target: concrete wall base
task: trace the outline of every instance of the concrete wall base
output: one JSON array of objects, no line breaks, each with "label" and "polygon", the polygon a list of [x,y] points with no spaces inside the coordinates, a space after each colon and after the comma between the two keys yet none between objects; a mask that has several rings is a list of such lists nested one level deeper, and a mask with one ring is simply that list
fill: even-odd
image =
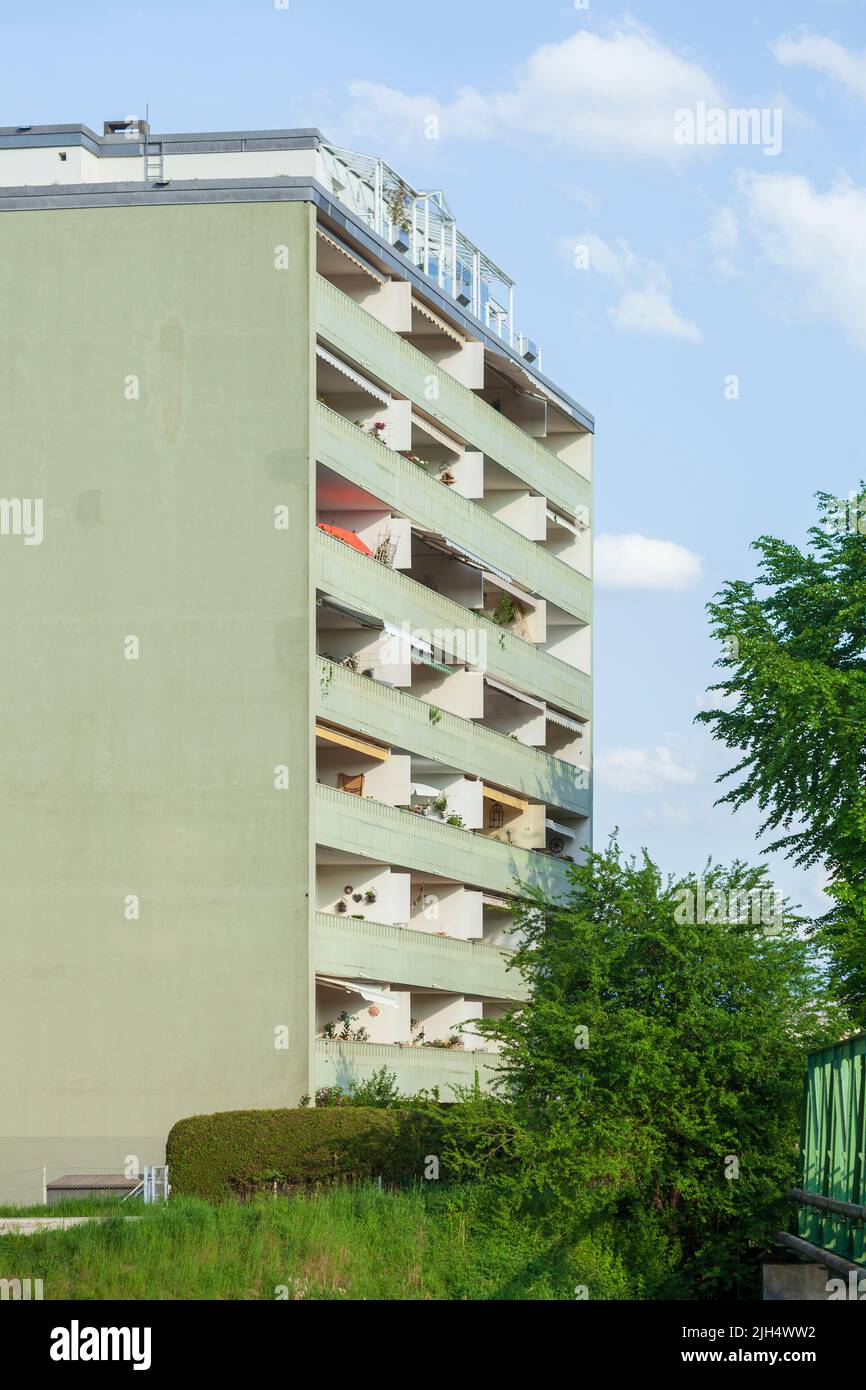
[{"label": "concrete wall base", "polygon": [[767,1262],[763,1266],[763,1301],[828,1301],[827,1283],[834,1276],[826,1265],[806,1262]]}]

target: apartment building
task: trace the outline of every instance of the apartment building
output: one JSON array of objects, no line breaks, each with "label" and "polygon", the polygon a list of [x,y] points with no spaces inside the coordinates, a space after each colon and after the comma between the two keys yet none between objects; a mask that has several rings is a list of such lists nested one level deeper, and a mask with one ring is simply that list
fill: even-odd
[{"label": "apartment building", "polygon": [[3,753],[0,891],[0,1200],[36,1200],[43,1173],[112,1172],[162,1160],[166,1133],[178,1117],[215,1110],[290,1105],[323,1084],[347,1087],[386,1065],[404,1090],[488,1083],[495,1060],[471,1021],[496,1017],[524,996],[510,964],[510,901],[526,882],[558,895],[591,833],[591,416],[543,374],[540,348],[516,326],[514,282],[458,225],[443,193],[418,190],[381,160],[336,148],[316,130],[160,135],[132,120],[106,123],[102,136],[83,126],[0,129],[0,396],[4,434],[0,480]]}]

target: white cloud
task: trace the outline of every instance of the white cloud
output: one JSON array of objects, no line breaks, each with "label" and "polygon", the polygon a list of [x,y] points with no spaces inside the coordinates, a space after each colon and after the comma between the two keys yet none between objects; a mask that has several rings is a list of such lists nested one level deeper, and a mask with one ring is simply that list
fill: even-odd
[{"label": "white cloud", "polygon": [[772,50],[777,62],[786,66],[803,66],[820,73],[839,83],[852,95],[862,101],[866,101],[866,50],[858,53],[851,52],[835,40],[802,29],[795,34],[783,36],[774,43]]},{"label": "white cloud", "polygon": [[797,308],[840,325],[855,345],[866,348],[866,211],[866,190],[843,175],[825,193],[816,189],[807,177],[796,175],[771,174],[767,175],[744,175],[740,185],[750,223],[759,250],[768,262],[794,276]]},{"label": "white cloud", "polygon": [[699,557],[675,542],[650,538],[634,533],[621,535],[601,534],[596,541],[594,554],[596,583],[601,588],[617,590],[642,590],[676,592],[686,589],[700,577],[702,566]]},{"label": "white cloud", "polygon": [[[726,710],[732,710],[736,708],[740,698],[734,693],[707,689],[706,691],[694,693],[694,699],[695,707],[700,710],[711,710],[719,708]],[[719,671],[714,673],[714,680],[723,680],[724,673]]]},{"label": "white cloud", "polygon": [[594,767],[595,775],[607,789],[626,794],[639,794],[650,793],[673,786],[690,786],[696,782],[697,776],[694,770],[677,761],[670,749],[662,744],[650,749],[621,747],[596,755]]},{"label": "white cloud", "polygon": [[566,198],[583,206],[590,213],[595,215],[600,211],[601,201],[596,193],[580,185],[569,183],[562,186],[560,190]]},{"label": "white cloud", "polygon": [[593,234],[584,233],[572,241],[560,243],[562,251],[577,262],[579,252],[586,247],[589,269],[613,280],[620,287],[620,299],[608,312],[612,324],[619,331],[635,332],[695,341],[701,341],[701,331],[695,323],[682,317],[673,307],[671,282],[666,270],[660,263],[641,257],[635,253],[627,241],[620,239],[612,246]]},{"label": "white cloud", "polygon": [[669,293],[656,289],[627,292],[618,305],[610,311],[610,317],[615,327],[622,331],[630,331],[685,339],[691,341],[699,341],[702,335],[696,324],[680,317],[672,306]]},{"label": "white cloud", "polygon": [[473,87],[462,88],[450,102],[428,95],[411,95],[365,80],[349,85],[354,102],[346,117],[352,136],[387,137],[393,146],[415,144],[424,138],[426,119],[437,116],[442,138],[480,141],[495,138],[540,137],[555,146],[582,154],[652,155],[670,159],[681,157],[685,149],[673,141],[674,111],[720,100],[719,89],[709,72],[698,60],[674,51],[637,24],[625,21],[606,35],[581,30],[560,42],[546,44],[535,51],[517,72],[504,90],[483,92]]},{"label": "white cloud", "polygon": [[735,258],[740,246],[740,229],[738,217],[733,207],[727,206],[719,209],[711,216],[710,223],[706,236],[706,242],[712,254],[715,268],[721,275],[732,278],[742,277],[743,273],[735,263]]}]

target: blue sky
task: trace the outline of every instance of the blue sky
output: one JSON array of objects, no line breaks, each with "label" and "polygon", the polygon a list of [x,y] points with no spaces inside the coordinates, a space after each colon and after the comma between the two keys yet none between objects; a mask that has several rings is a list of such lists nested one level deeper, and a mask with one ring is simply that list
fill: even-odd
[{"label": "blue sky", "polygon": [[[422,10],[393,0],[371,3],[253,0],[199,4],[159,0],[142,7],[44,2],[4,13],[0,124],[82,121],[100,130],[104,119],[149,112],[154,130],[204,130],[319,125],[332,140],[384,156],[417,186],[443,187],[463,228],[518,280],[517,323],[543,347],[545,371],[597,416],[596,534],[603,537],[596,614],[597,841],[617,822],[628,848],[644,845],[671,870],[699,869],[706,856],[758,858],[756,815],[713,808],[714,778],[727,756],[692,722],[714,670],[704,605],[725,579],[753,574],[749,542],[764,531],[799,540],[812,520],[818,487],[846,496],[865,472],[861,440],[866,308],[866,7],[845,0],[707,5],[678,0],[634,0],[627,10],[601,1],[441,1]],[[781,150],[767,155],[759,144],[677,145],[673,112],[706,106],[781,109]],[[821,906],[820,877],[774,863],[775,881],[810,909]],[[739,399],[726,399],[725,378],[738,377]],[[431,114],[439,121],[438,139],[424,138]],[[588,266],[574,265],[578,246],[588,249]]]}]

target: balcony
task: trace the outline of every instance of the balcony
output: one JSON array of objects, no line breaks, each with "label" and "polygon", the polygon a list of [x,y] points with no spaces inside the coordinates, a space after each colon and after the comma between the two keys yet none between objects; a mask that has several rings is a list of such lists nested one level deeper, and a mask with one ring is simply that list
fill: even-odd
[{"label": "balcony", "polygon": [[541,595],[587,624],[591,615],[591,580],[484,509],[471,502],[320,402],[318,408],[317,460],[434,534],[449,538],[523,585],[530,593]]},{"label": "balcony", "polygon": [[[567,514],[575,517],[580,508],[591,515],[591,486],[583,476],[456,380],[322,277],[316,277],[317,330],[331,346],[372,373],[473,448],[484,453]],[[431,397],[430,385],[436,385]]]},{"label": "balcony", "polygon": [[558,898],[568,893],[568,863],[545,853],[524,849],[429,818],[329,786],[316,785],[316,842],[344,853],[503,894],[515,893],[518,881],[541,889],[549,898]]},{"label": "balcony", "polygon": [[482,1089],[490,1089],[499,1062],[495,1054],[447,1049],[326,1041],[316,1040],[315,1087],[336,1086],[347,1091],[351,1084],[368,1080],[373,1073],[384,1067],[396,1074],[398,1090],[408,1094],[438,1086],[444,1099],[453,1098],[454,1088],[473,1087],[477,1080]]},{"label": "balcony", "polygon": [[438,991],[477,998],[517,1001],[528,997],[521,975],[508,969],[509,953],[482,942],[444,936],[411,928],[351,919],[319,912],[315,918],[313,945],[315,968],[318,974],[356,980],[385,981],[394,986]]},{"label": "balcony", "polygon": [[591,813],[591,799],[584,772],[576,766],[466,718],[441,710],[435,723],[431,722],[432,705],[381,682],[359,674],[320,656],[317,713],[332,722],[366,734],[388,745],[433,759],[552,806],[585,816]]},{"label": "balcony", "polygon": [[477,668],[584,719],[590,716],[591,684],[589,676],[478,614],[362,554],[318,529],[315,538],[316,585],[325,593],[351,609],[361,608],[367,613],[398,625],[408,623],[413,632],[427,633],[426,641],[455,657],[470,652]]}]

